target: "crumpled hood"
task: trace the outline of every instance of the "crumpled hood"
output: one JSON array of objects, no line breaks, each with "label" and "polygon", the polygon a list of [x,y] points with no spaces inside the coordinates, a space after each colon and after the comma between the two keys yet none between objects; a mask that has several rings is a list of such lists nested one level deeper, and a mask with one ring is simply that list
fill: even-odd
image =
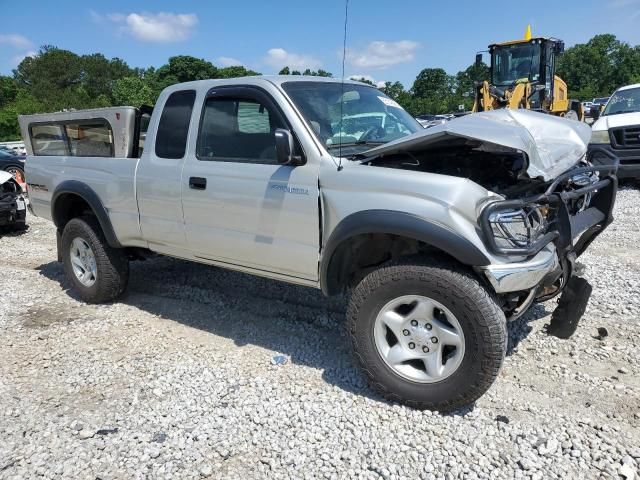
[{"label": "crumpled hood", "polygon": [[529,161],[527,172],[530,177],[542,177],[546,182],[565,172],[585,155],[591,136],[591,128],[584,123],[537,112],[518,110],[501,109],[492,111],[476,113],[453,119],[445,124],[424,130],[366,151],[360,154],[365,158],[405,151],[416,151],[448,136],[459,137],[478,140],[524,152],[527,156]]}]

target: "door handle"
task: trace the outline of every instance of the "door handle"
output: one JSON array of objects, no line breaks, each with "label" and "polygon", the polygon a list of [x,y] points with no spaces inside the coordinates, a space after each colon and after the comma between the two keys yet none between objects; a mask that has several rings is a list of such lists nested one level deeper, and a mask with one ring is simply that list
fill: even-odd
[{"label": "door handle", "polygon": [[206,178],[200,177],[190,177],[189,180],[189,188],[197,190],[205,190],[207,182]]}]

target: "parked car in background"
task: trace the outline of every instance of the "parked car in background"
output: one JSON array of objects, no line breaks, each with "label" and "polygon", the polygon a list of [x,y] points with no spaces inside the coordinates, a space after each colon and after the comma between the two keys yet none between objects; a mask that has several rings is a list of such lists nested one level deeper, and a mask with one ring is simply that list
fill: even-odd
[{"label": "parked car in background", "polygon": [[19,183],[24,183],[25,179],[24,173],[25,163],[25,155],[17,155],[4,149],[0,149],[0,171],[4,171],[10,173]]},{"label": "parked car in background", "polygon": [[9,172],[4,171],[0,171],[0,234],[7,229],[14,230],[24,230],[26,227],[26,204],[23,192],[22,187],[13,177]]},{"label": "parked car in background", "polygon": [[608,164],[617,157],[620,163],[618,174],[618,178],[640,178],[640,83],[619,88],[612,96],[601,113],[594,108],[593,113],[596,120],[592,127],[592,136],[588,151],[589,159],[595,164]]},{"label": "parked car in background", "polygon": [[[609,101],[610,97],[598,97],[593,99],[591,108],[589,111],[589,116],[593,117],[599,115],[597,114],[602,112],[602,110],[607,103]],[[597,113],[593,113],[597,110],[599,112]]]},{"label": "parked car in background", "polygon": [[416,120],[425,128],[429,128],[434,126],[443,124],[452,119],[455,115],[447,114],[441,114],[437,115],[427,114],[416,116]]},{"label": "parked car in background", "polygon": [[18,155],[26,155],[26,149],[24,145],[25,144],[13,142],[9,142],[4,144],[0,144],[0,151],[4,151]]},{"label": "parked car in background", "polygon": [[583,102],[582,101],[582,106],[585,116],[591,116],[591,110],[594,105],[593,102],[587,101]]}]

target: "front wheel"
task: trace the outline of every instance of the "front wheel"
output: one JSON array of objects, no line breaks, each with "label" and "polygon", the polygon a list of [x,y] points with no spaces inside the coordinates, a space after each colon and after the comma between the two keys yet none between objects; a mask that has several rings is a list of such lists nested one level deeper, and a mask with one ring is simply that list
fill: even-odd
[{"label": "front wheel", "polygon": [[472,403],[487,391],[497,376],[505,356],[507,340],[505,316],[495,301],[473,275],[451,263],[431,266],[416,264],[401,264],[381,268],[367,275],[353,291],[347,314],[352,341],[360,364],[372,387],[389,399],[414,407],[443,411],[452,411]]},{"label": "front wheel", "polygon": [[66,225],[63,232],[61,244],[62,256],[65,272],[81,298],[88,303],[100,303],[115,300],[124,290],[128,282],[129,270],[128,258],[123,251],[109,246],[96,219],[92,217],[84,217],[71,219]]}]

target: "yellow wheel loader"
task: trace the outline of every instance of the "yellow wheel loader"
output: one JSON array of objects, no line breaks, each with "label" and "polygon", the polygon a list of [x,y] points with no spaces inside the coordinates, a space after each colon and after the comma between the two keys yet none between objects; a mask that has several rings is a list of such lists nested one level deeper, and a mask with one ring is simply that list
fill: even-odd
[{"label": "yellow wheel loader", "polygon": [[[529,25],[523,39],[488,46],[491,59],[490,68],[490,81],[476,82],[473,112],[485,111],[503,108],[519,109],[521,108],[539,111],[580,121],[584,121],[584,114],[580,100],[569,100],[567,84],[555,73],[556,59],[564,50],[564,41],[555,38],[531,37],[531,29]],[[482,63],[482,52],[476,55],[476,64]]]}]

